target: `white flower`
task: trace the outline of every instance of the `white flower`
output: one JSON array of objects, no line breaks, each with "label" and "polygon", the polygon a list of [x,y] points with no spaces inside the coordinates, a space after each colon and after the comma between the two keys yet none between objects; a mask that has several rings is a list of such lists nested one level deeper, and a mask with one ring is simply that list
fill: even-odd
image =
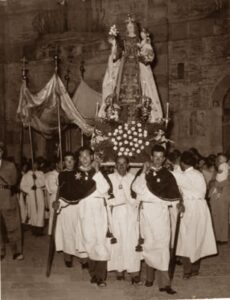
[{"label": "white flower", "polygon": [[144,137],[147,137],[147,131],[145,129],[143,136],[144,134]]},{"label": "white flower", "polygon": [[132,151],[135,151],[136,150],[135,147],[132,147]]},{"label": "white flower", "polygon": [[115,150],[119,149],[115,146],[113,148],[113,150],[117,151]]},{"label": "white flower", "polygon": [[128,144],[128,141],[126,140],[125,139],[124,144]]},{"label": "white flower", "polygon": [[136,131],[132,134],[137,135],[137,132]]},{"label": "white flower", "polygon": [[130,142],[130,146],[133,146],[133,142]]},{"label": "white flower", "polygon": [[128,130],[127,133],[130,134],[131,134],[131,130]]},{"label": "white flower", "polygon": [[112,36],[116,36],[120,33],[119,32],[115,24],[114,25],[110,27],[109,35]]},{"label": "white flower", "polygon": [[123,143],[121,142],[120,142],[118,143],[120,147]]},{"label": "white flower", "polygon": [[114,132],[114,134],[117,134],[118,133],[118,129],[115,129]]},{"label": "white flower", "polygon": [[121,147],[120,150],[122,152],[126,149],[123,147]]},{"label": "white flower", "polygon": [[142,132],[142,129],[140,128],[138,128],[138,132]]},{"label": "white flower", "polygon": [[129,152],[129,156],[131,157],[133,155],[132,152]]},{"label": "white flower", "polygon": [[118,135],[117,140],[121,140],[121,137],[119,136]]},{"label": "white flower", "polygon": [[126,150],[124,151],[129,152],[129,148],[128,147],[124,149]]},{"label": "white flower", "polygon": [[138,150],[136,151],[139,155],[141,153],[140,149],[137,149]]},{"label": "white flower", "polygon": [[141,123],[138,123],[137,126],[140,127],[142,126]]},{"label": "white flower", "polygon": [[135,127],[131,127],[131,130],[134,131],[135,131]]},{"label": "white flower", "polygon": [[116,139],[115,141],[115,138],[113,138],[111,139],[112,143],[115,143]]},{"label": "white flower", "polygon": [[121,130],[117,131],[121,134],[123,133],[123,130]]},{"label": "white flower", "polygon": [[127,156],[129,154],[126,152],[124,152],[124,155]]},{"label": "white flower", "polygon": [[130,140],[132,140],[133,136],[132,138],[132,135],[129,135],[128,138]]},{"label": "white flower", "polygon": [[108,134],[108,136],[111,136],[112,135],[110,131]]},{"label": "white flower", "polygon": [[123,137],[126,138],[127,136],[127,134],[124,134]]},{"label": "white flower", "polygon": [[143,136],[142,133],[138,133],[140,134],[137,136],[142,137]]},{"label": "white flower", "polygon": [[141,144],[143,143],[142,140],[138,140],[138,143]]},{"label": "white flower", "polygon": [[135,124],[137,122],[133,121],[132,120],[131,124]]},{"label": "white flower", "polygon": [[141,150],[145,149],[144,148],[143,144],[141,147]]},{"label": "white flower", "polygon": [[119,124],[118,129],[122,129],[122,126],[120,125]]},{"label": "white flower", "polygon": [[147,146],[150,144],[149,141],[146,141],[145,144]]},{"label": "white flower", "polygon": [[139,139],[136,138],[134,138],[133,141],[135,142]]},{"label": "white flower", "polygon": [[118,156],[121,156],[123,154],[120,152],[119,151]]},{"label": "white flower", "polygon": [[116,141],[113,142],[114,145],[118,145],[118,142]]},{"label": "white flower", "polygon": [[136,142],[134,146],[137,148],[139,147],[139,144],[137,143]]}]

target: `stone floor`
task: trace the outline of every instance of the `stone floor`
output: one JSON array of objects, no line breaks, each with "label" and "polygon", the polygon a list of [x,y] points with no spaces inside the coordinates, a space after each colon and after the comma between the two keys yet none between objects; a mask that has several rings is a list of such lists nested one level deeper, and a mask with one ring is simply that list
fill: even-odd
[{"label": "stone floor", "polygon": [[[127,300],[168,299],[186,299],[209,298],[230,298],[230,244],[219,246],[219,256],[203,259],[200,274],[198,277],[187,280],[182,280],[182,270],[181,266],[177,266],[173,284],[173,289],[177,290],[177,294],[172,296],[159,292],[156,286],[149,288],[142,286],[132,286],[128,277],[125,282],[117,282],[114,273],[108,275],[108,283],[107,287],[103,289],[89,283],[89,277],[87,271],[81,269],[78,261],[74,260],[74,268],[68,269],[63,266],[62,254],[55,254],[54,262],[51,275],[48,279],[45,275],[48,247],[48,237],[33,237],[30,232],[26,230],[25,234],[24,251],[25,260],[21,261],[12,261],[9,249],[6,257],[2,262],[1,267],[2,281],[1,279],[2,300],[83,300],[88,300],[92,299],[97,300],[114,300],[112,299]],[[144,281],[144,274],[142,274],[143,279]]]}]

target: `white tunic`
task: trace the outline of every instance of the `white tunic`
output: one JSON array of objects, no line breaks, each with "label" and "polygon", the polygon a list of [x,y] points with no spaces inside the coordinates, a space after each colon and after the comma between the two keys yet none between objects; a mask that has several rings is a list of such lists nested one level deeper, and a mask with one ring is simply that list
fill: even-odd
[{"label": "white tunic", "polygon": [[109,244],[110,240],[106,236],[108,226],[107,211],[105,205],[105,197],[110,187],[107,181],[100,171],[93,176],[96,183],[96,191],[92,194],[84,199],[79,203],[79,214],[80,230],[81,239],[76,234],[76,245],[79,252],[85,251],[90,259],[95,260],[101,261],[105,261],[110,259],[110,248]]},{"label": "white tunic", "polygon": [[170,230],[170,225],[169,206],[174,205],[174,203],[162,200],[151,193],[147,187],[146,183],[145,174],[141,174],[141,175],[137,177],[133,184],[132,188],[137,194],[138,199],[142,202],[143,207],[141,211],[141,227],[142,237],[144,238],[143,251],[143,256],[146,262],[149,266],[162,271],[166,271],[168,270],[170,255],[169,249],[170,247],[170,239],[171,235]]},{"label": "white tunic", "polygon": [[52,226],[54,211],[52,205],[56,198],[56,195],[58,187],[58,176],[59,174],[56,169],[52,171],[48,172],[45,177],[45,184],[48,195],[49,214],[49,223],[48,232],[49,236],[51,234]]},{"label": "white tunic", "polygon": [[113,188],[113,193],[115,198],[108,200],[109,205],[111,205],[112,213],[112,231],[117,240],[117,243],[111,245],[111,258],[108,262],[108,271],[115,270],[121,272],[125,270],[128,272],[136,272],[140,271],[140,260],[141,262],[140,252],[136,252],[135,249],[138,243],[138,237],[139,237],[137,216],[138,212],[137,201],[131,197],[131,185],[134,179],[134,175],[128,172],[125,176],[121,176],[116,172],[110,175],[109,175]]},{"label": "white tunic", "polygon": [[99,172],[92,176],[96,183],[96,191],[89,196],[81,200],[79,204],[75,204],[69,205],[62,200],[59,200],[62,207],[57,219],[55,239],[56,243],[56,250],[80,257],[88,257],[94,260],[108,260],[110,256],[109,243],[108,239],[106,238],[107,226],[107,218],[106,209],[104,203],[104,195],[109,189],[109,184],[101,173]]},{"label": "white tunic", "polygon": [[200,172],[191,167],[184,172],[173,172],[183,197],[185,209],[181,222],[177,248],[177,255],[180,256],[189,257],[192,263],[203,257],[216,254],[217,252],[216,244],[211,219],[210,212],[205,199],[206,189],[206,185],[204,177]]},{"label": "white tunic", "polygon": [[36,191],[32,190],[32,186],[34,185],[33,173],[30,169],[26,174],[23,175],[20,185],[20,189],[28,195],[26,196],[28,205],[29,224],[33,226],[42,227],[44,226],[44,212],[45,208],[44,195],[45,180],[43,171],[35,171],[34,174],[36,175],[35,184],[37,188]]}]

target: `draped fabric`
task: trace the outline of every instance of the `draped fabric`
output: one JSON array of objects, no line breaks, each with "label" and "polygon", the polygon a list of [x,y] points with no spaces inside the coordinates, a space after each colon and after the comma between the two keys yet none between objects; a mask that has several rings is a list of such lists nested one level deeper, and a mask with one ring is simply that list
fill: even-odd
[{"label": "draped fabric", "polygon": [[79,112],[80,112],[82,116],[89,125],[93,124],[95,119],[96,114],[102,101],[102,95],[91,88],[82,80],[75,93],[73,96],[72,100],[74,105]]},{"label": "draped fabric", "polygon": [[19,103],[17,111],[17,115],[26,126],[30,121],[32,127],[36,130],[40,132],[47,137],[51,136],[58,128],[57,111],[58,99],[60,102],[60,109],[61,121],[62,125],[66,125],[71,123],[75,124],[80,127],[83,132],[87,135],[92,134],[94,128],[87,124],[87,123],[74,105],[69,95],[66,90],[64,85],[58,75],[54,74],[44,88],[36,94],[32,94],[26,85],[26,82],[23,82],[21,87],[20,94]]}]

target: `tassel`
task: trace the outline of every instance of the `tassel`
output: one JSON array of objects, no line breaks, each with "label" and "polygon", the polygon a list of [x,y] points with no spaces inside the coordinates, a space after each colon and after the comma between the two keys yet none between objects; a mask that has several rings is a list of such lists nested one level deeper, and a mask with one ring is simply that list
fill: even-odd
[{"label": "tassel", "polygon": [[137,253],[138,252],[142,252],[143,251],[143,247],[139,244],[138,244],[135,249]]},{"label": "tassel", "polygon": [[113,236],[111,239],[110,243],[112,244],[116,244],[117,243],[117,239]]},{"label": "tassel", "polygon": [[112,238],[113,236],[114,235],[110,232],[109,227],[106,234],[107,239],[108,238]]},{"label": "tassel", "polygon": [[144,243],[144,238],[140,237],[139,238],[138,244],[141,245],[145,244]]}]

